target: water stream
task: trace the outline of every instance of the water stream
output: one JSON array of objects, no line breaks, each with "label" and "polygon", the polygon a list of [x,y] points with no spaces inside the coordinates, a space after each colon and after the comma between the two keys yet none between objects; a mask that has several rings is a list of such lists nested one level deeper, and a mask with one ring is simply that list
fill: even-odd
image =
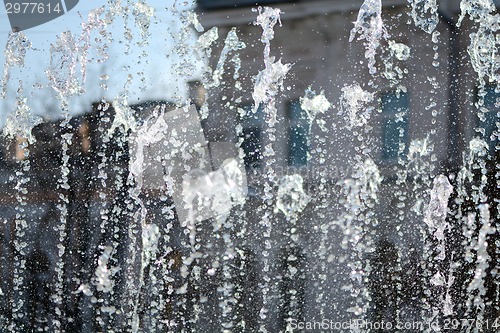
[{"label": "water stream", "polygon": [[[500,101],[500,17],[492,0],[462,0],[452,23],[437,0],[413,0],[393,8],[378,0],[365,0],[354,12],[344,13],[356,21],[347,28],[335,30],[351,67],[339,72],[335,87],[321,86],[316,78],[337,74],[326,72],[330,59],[317,56],[314,65],[302,64],[299,53],[308,33],[325,36],[325,51],[336,42],[322,28],[320,15],[313,17],[314,27],[300,28],[301,18],[292,5],[270,7],[242,7],[244,24],[204,26],[215,13],[194,8],[194,3],[123,0],[104,3],[78,16],[79,28],[53,34],[50,47],[39,48],[30,31],[10,31],[5,49],[2,94],[3,121],[0,210],[1,228],[0,332],[414,332],[500,332],[498,144]],[[447,40],[459,36],[469,42],[457,57],[446,60]],[[446,154],[446,131],[463,145],[458,158]],[[463,96],[451,93],[445,102],[441,93],[463,84]],[[445,80],[454,65],[465,72]],[[469,118],[452,108],[458,105],[472,112]],[[416,102],[422,110],[412,112]]]}]

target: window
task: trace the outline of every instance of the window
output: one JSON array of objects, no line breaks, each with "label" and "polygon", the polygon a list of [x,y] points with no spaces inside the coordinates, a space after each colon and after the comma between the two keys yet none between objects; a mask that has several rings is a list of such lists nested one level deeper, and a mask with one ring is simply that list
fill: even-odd
[{"label": "window", "polygon": [[253,110],[253,105],[248,104],[241,107],[245,112],[243,116],[240,117],[240,122],[242,126],[242,135],[243,141],[241,147],[245,153],[244,159],[245,167],[248,169],[260,168],[262,160],[262,140],[263,132],[262,134],[263,126],[263,108],[259,107],[255,113]]},{"label": "window", "polygon": [[[406,156],[408,137],[408,118],[409,100],[408,93],[391,91],[392,92],[386,92],[381,95],[382,121],[382,160],[394,160],[398,158],[398,156]],[[404,144],[404,148],[400,146]]]},{"label": "window", "polygon": [[308,140],[309,124],[307,114],[302,109],[298,100],[295,100],[288,103],[288,116],[289,122],[288,145],[288,166],[299,167],[307,164],[307,157],[309,149],[308,144]]},{"label": "window", "polygon": [[484,139],[489,145],[489,152],[493,155],[495,151],[495,147],[498,142],[498,138],[495,134],[497,131],[497,122],[499,121],[500,103],[500,90],[496,90],[494,85],[488,85],[485,87],[484,106],[488,111],[484,114],[484,118],[479,121],[479,127],[484,130]]}]

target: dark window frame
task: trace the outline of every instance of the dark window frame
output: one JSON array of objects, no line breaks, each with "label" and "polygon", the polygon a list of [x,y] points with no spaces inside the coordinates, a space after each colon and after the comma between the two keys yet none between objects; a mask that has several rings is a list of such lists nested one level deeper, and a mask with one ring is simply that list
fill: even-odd
[{"label": "dark window frame", "polygon": [[[484,128],[484,135],[482,138],[485,140],[489,147],[489,154],[492,158],[495,154],[496,146],[500,146],[499,138],[498,134],[494,140],[490,139],[495,133],[499,131],[498,127],[495,123],[500,122],[500,85],[498,88],[498,92],[496,92],[497,88],[494,84],[486,84],[485,89],[484,104],[482,107],[488,110],[484,115],[486,119],[483,122],[479,116],[480,115],[476,115],[476,128]],[[475,92],[475,96],[476,104],[479,100],[479,89],[480,88],[476,87]],[[492,91],[495,100],[490,100],[488,93]]]},{"label": "dark window frame", "polygon": [[[381,160],[388,163],[397,161],[399,157],[405,158],[407,154],[410,140],[409,133],[409,123],[410,107],[411,103],[410,98],[410,93],[400,91],[399,93],[395,90],[388,90],[380,93],[379,96],[381,115],[381,149],[380,154]],[[384,97],[389,95],[394,95],[392,96],[399,100],[405,95],[406,101],[404,102],[407,110],[403,111],[403,108],[388,110],[384,110]],[[394,147],[389,148],[389,140],[392,139],[387,136],[388,132],[386,129],[389,125],[393,125],[401,131],[401,127],[403,131],[403,138],[401,138],[399,133],[392,144]],[[399,146],[402,141],[405,145],[404,151],[400,154]],[[403,121],[397,121],[398,116],[402,112],[406,113],[402,117]],[[393,140],[395,138],[391,136]]]},{"label": "dark window frame", "polygon": [[[299,98],[290,100],[286,104],[286,116],[288,121],[287,136],[287,145],[288,149],[287,156],[287,165],[290,167],[303,167],[308,165],[308,155],[310,150],[309,129],[309,121],[304,110],[301,109]],[[292,137],[294,134],[298,136],[300,141],[300,137],[301,135],[303,140],[298,148],[293,145],[297,142]],[[298,105],[300,114],[298,118],[293,118],[294,106]],[[296,155],[300,150],[304,151],[304,155],[296,157]]]},{"label": "dark window frame", "polygon": [[[243,119],[239,113],[238,116],[238,122],[242,127],[242,135],[243,141],[240,147],[244,150],[244,163],[247,170],[259,169],[262,168],[263,154],[263,149],[264,145],[263,142],[264,116],[262,107],[258,108],[256,113],[253,112],[254,105],[250,103],[240,104],[239,108],[245,109],[246,114]],[[256,134],[254,146],[255,146],[253,150],[249,150],[246,148],[251,148],[252,143],[246,140],[251,139],[253,134]]]}]

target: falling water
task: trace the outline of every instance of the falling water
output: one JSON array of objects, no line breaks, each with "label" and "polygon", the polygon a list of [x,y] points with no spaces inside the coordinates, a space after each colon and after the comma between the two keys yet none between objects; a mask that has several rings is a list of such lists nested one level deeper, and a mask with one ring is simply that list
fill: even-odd
[{"label": "falling water", "polygon": [[[303,82],[300,62],[289,61],[280,37],[295,24],[280,8],[262,7],[246,11],[253,25],[206,28],[200,11],[186,10],[176,0],[161,12],[147,1],[109,1],[82,19],[81,31],[61,31],[50,46],[45,80],[30,88],[51,90],[58,119],[51,139],[42,139],[43,120],[30,106],[38,95],[26,92],[26,61],[37,52],[23,31],[10,31],[6,44],[2,94],[6,110],[11,97],[16,101],[3,126],[4,142],[12,148],[10,184],[14,199],[11,231],[6,222],[1,254],[6,283],[1,284],[0,331],[93,332],[296,332],[298,322],[350,322],[344,332],[373,332],[378,330],[358,323],[415,320],[426,325],[413,331],[447,331],[451,322],[456,332],[488,332],[500,329],[498,318],[500,292],[498,272],[498,164],[495,157],[500,129],[497,121],[491,131],[473,124],[459,166],[439,158],[442,120],[447,104],[439,100],[447,84],[439,76],[451,66],[442,56],[446,35],[441,32],[440,2],[433,0],[408,0],[406,28],[425,40],[428,59],[416,59],[422,52],[412,39],[391,33],[390,12],[380,0],[364,0],[349,35],[341,38],[349,40],[350,55],[361,52],[334,94],[316,82]],[[499,15],[492,0],[461,0],[459,17],[452,29],[468,29],[468,61],[477,81],[477,98],[471,106],[480,123],[488,122],[493,104],[488,94],[499,91]],[[180,90],[162,93],[172,101],[156,100],[137,105],[137,92],[147,92],[154,79],[141,67],[157,61],[147,50],[152,46],[161,50],[166,66],[171,66],[171,85],[182,85],[196,77],[197,98],[187,99]],[[34,240],[40,222],[30,206],[39,170],[38,144],[50,153],[58,166],[47,188],[56,195],[36,208],[56,221],[44,225],[52,239]],[[416,138],[407,124],[414,116],[403,106],[413,86],[413,70],[424,63],[428,68],[418,89],[426,90],[419,110],[424,134]],[[74,115],[75,100],[88,98],[91,89],[101,89],[89,115]],[[381,151],[377,144],[378,127],[393,126],[394,138],[384,137],[393,150]],[[113,45],[120,45],[127,62],[119,71],[112,70]],[[282,157],[305,148],[303,165]],[[283,105],[299,89],[297,100],[286,107],[303,115],[282,114]],[[174,39],[169,52],[166,45],[151,45],[156,35]],[[113,92],[114,76],[125,74]],[[42,145],[57,141],[57,151]],[[164,26],[163,16],[169,14],[173,21]],[[83,184],[79,184],[77,172],[83,173]]]}]

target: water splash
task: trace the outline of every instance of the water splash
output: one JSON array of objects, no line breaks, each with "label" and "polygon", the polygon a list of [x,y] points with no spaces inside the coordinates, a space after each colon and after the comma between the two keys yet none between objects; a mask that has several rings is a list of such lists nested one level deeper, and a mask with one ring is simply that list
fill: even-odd
[{"label": "water splash", "polygon": [[[281,24],[280,19],[281,10],[268,7],[259,8],[259,14],[254,24],[259,26],[263,29],[261,40],[265,45],[264,52],[264,61],[265,67],[255,78],[255,83],[252,95],[254,102],[254,112],[257,112],[258,106],[272,104],[275,98],[283,87],[283,81],[291,68],[291,64],[283,64],[280,59],[275,62],[275,58],[270,55],[270,43],[274,36],[274,27],[277,23]],[[270,125],[274,126],[276,119],[273,111],[269,116]]]},{"label": "water splash", "polygon": [[236,204],[244,204],[246,192],[244,189],[244,183],[245,176],[240,166],[236,160],[232,159],[227,159],[222,164],[220,169],[208,173],[202,172],[200,176],[198,171],[197,173],[187,174],[183,182],[182,192],[185,205],[191,209],[198,207],[201,210],[209,209],[213,213],[215,217],[227,216],[231,209]]},{"label": "water splash", "polygon": [[98,265],[95,271],[96,281],[95,279],[96,290],[104,292],[109,293],[113,291],[114,284],[113,277],[115,273],[120,269],[115,267],[108,267],[111,256],[113,252],[113,248],[110,246],[106,246],[103,251],[98,260]]},{"label": "water splash", "polygon": [[438,253],[435,259],[444,260],[446,255],[445,252],[446,245],[445,234],[446,230],[449,228],[449,224],[446,222],[448,210],[448,201],[450,196],[453,191],[453,187],[446,176],[441,175],[435,178],[431,193],[430,200],[424,220],[434,237],[438,243],[437,249]]},{"label": "water splash", "polygon": [[375,56],[376,58],[377,49],[379,48],[381,40],[389,36],[385,30],[382,18],[382,4],[381,0],[365,0],[360,9],[354,27],[351,31],[349,40],[350,42],[354,41],[356,34],[359,34],[357,40],[364,40],[365,50],[366,48],[365,57],[368,61],[368,65],[369,73],[373,75],[377,73],[376,62]]},{"label": "water splash", "polygon": [[[136,118],[134,114],[134,110],[128,105],[126,92],[122,92],[119,96],[116,97],[112,104],[114,108],[115,112],[113,122],[107,133],[109,137],[118,129],[122,129],[125,131],[131,130],[136,132],[137,126],[137,122]],[[106,102],[104,108],[109,108],[109,104]],[[103,113],[107,111],[106,109],[103,109]]]},{"label": "water splash", "polygon": [[32,129],[39,124],[43,123],[43,118],[33,115],[30,108],[27,104],[27,98],[23,96],[17,96],[16,111],[10,114],[7,118],[5,126],[3,129],[3,134],[8,137],[14,138],[19,137],[27,139],[29,143],[34,143],[35,139],[32,134]]},{"label": "water splash", "polygon": [[309,131],[311,131],[312,124],[318,115],[324,113],[332,108],[332,104],[328,101],[324,94],[324,91],[322,91],[318,94],[310,88],[306,91],[305,96],[300,98],[300,105],[302,109],[306,112],[309,122]]},{"label": "water splash", "polygon": [[135,22],[139,30],[142,41],[138,42],[138,45],[141,46],[147,43],[150,34],[149,30],[152,19],[155,17],[155,9],[144,2],[140,1],[134,3],[133,11],[132,13],[135,19]]},{"label": "water splash", "polygon": [[461,12],[457,25],[460,26],[464,18],[468,16],[472,21],[478,25],[477,31],[470,34],[471,41],[468,50],[471,64],[478,75],[481,86],[484,86],[486,80],[490,82],[500,81],[500,61],[497,56],[499,52],[498,32],[500,29],[500,15],[495,13],[496,7],[492,0],[462,0],[460,4]]},{"label": "water splash", "polygon": [[7,44],[4,51],[5,60],[4,69],[4,75],[2,81],[2,96],[3,100],[6,96],[7,90],[7,85],[9,81],[10,77],[11,69],[14,67],[23,67],[25,62],[26,53],[32,48],[32,44],[24,33],[20,31],[10,31],[8,37]]},{"label": "water splash", "polygon": [[368,105],[373,101],[374,94],[363,89],[357,82],[353,84],[342,88],[342,95],[340,99],[340,107],[339,114],[347,119],[347,128],[361,127],[367,124],[374,109]]},{"label": "water splash", "polygon": [[439,22],[438,5],[436,0],[408,0],[411,7],[410,15],[414,22],[416,26],[420,28],[428,34],[432,34],[436,28]]},{"label": "water splash", "polygon": [[475,247],[477,259],[472,281],[468,284],[467,291],[469,295],[467,302],[467,312],[470,313],[475,308],[477,319],[482,322],[484,320],[485,308],[484,296],[486,296],[485,279],[490,263],[491,258],[488,251],[488,236],[493,234],[496,232],[496,228],[491,224],[490,209],[489,204],[480,204],[479,209],[481,226]]},{"label": "water splash", "polygon": [[367,285],[368,279],[371,272],[371,267],[366,257],[373,251],[373,238],[366,235],[372,227],[377,224],[377,219],[373,211],[373,209],[378,202],[378,193],[382,182],[382,178],[378,166],[371,158],[358,162],[355,168],[351,179],[347,179],[342,182],[342,189],[346,197],[341,202],[345,210],[340,217],[338,224],[339,230],[343,235],[341,243],[342,248],[349,251],[348,258],[350,259],[345,263],[349,269],[351,284],[342,287],[350,293],[352,300],[351,306],[346,309],[347,313],[352,313],[355,317],[362,320],[366,318],[369,302],[371,298],[369,289]]},{"label": "water splash", "polygon": [[283,82],[292,65],[288,64],[282,64],[281,59],[276,62],[274,57],[270,56],[271,48],[271,41],[274,37],[274,27],[280,20],[281,10],[268,7],[260,8],[259,6],[257,19],[254,23],[262,28],[261,42],[264,44],[264,63],[265,67],[255,78],[255,83],[252,95],[254,102],[253,112],[256,113],[261,106],[265,115],[266,126],[264,133],[270,138],[270,142],[265,146],[263,154],[266,159],[266,167],[267,172],[264,176],[264,186],[263,203],[261,208],[264,212],[260,223],[264,229],[263,235],[264,249],[262,252],[264,266],[263,270],[264,272],[263,281],[260,286],[263,300],[259,315],[262,323],[259,328],[259,332],[268,332],[265,322],[269,315],[269,297],[271,277],[269,276],[270,266],[270,254],[272,246],[270,241],[273,229],[272,218],[274,195],[272,188],[277,178],[276,172],[274,168],[276,162],[274,148],[276,138],[275,134],[277,121],[277,116],[276,99],[278,95],[283,89]]},{"label": "water splash", "polygon": [[[128,139],[113,140],[112,133],[133,132],[130,143],[137,139],[139,148],[131,153],[129,184],[133,184],[124,214],[134,214],[134,221],[128,225],[130,251],[122,268],[126,275],[123,309],[110,304],[119,303],[111,294],[120,293],[115,270],[117,241],[100,248],[93,287],[81,282],[77,291],[99,305],[95,319],[103,331],[115,330],[112,319],[119,321],[119,312],[131,310],[129,323],[134,331],[160,330],[183,324],[183,329],[195,331],[195,324],[208,330],[220,323],[205,323],[202,319],[204,310],[211,314],[210,302],[217,303],[222,331],[248,329],[240,318],[239,309],[245,301],[238,279],[251,262],[236,266],[235,260],[245,252],[235,248],[239,241],[251,244],[246,216],[242,214],[233,220],[228,212],[245,203],[244,169],[236,159],[226,159],[219,168],[200,169],[197,174],[190,162],[198,153],[208,159],[204,143],[189,150],[191,141],[182,136],[184,132],[161,117],[166,110],[156,109],[152,118],[143,123],[128,104],[129,95],[126,88],[113,102],[116,115],[110,129],[104,128],[103,146],[97,152],[101,158],[115,142],[122,148],[128,144]],[[293,67],[271,56],[270,42],[274,37],[274,26],[280,22],[280,10],[261,8],[255,25],[261,26],[265,68],[255,77],[255,110],[261,106],[266,116],[263,134],[271,141],[265,148],[265,162],[263,203],[256,211],[265,213],[260,225],[264,228],[255,241],[262,244],[263,272],[259,287],[264,299],[259,322],[261,331],[273,331],[267,325],[273,319],[276,283],[272,265],[275,235],[298,248],[300,241],[297,219],[308,205],[326,221],[310,229],[321,234],[320,246],[308,255],[321,262],[313,285],[320,290],[316,304],[323,319],[328,295],[321,292],[328,290],[337,277],[326,264],[336,260],[330,240],[340,229],[343,249],[352,253],[338,261],[349,269],[350,284],[345,286],[351,293],[353,303],[346,311],[359,318],[368,316],[371,295],[367,282],[372,269],[367,258],[375,249],[371,231],[376,227],[382,174],[392,177],[395,170],[398,189],[394,192],[398,221],[394,222],[397,237],[414,231],[401,222],[412,215],[405,210],[412,196],[418,196],[411,212],[427,225],[431,241],[437,243],[435,257],[429,244],[420,263],[433,270],[426,282],[438,295],[435,310],[447,316],[459,313],[460,305],[452,299],[456,280],[455,253],[445,252],[446,236],[454,228],[447,220],[449,199],[453,194],[447,175],[438,175],[431,186],[436,158],[430,137],[411,141],[405,158],[406,144],[399,145],[397,166],[376,162],[365,135],[370,138],[375,92],[367,91],[358,83],[343,87],[339,113],[362,147],[350,162],[356,165],[353,175],[330,188],[328,173],[322,173],[318,196],[328,196],[329,192],[338,190],[344,195],[335,214],[325,208],[330,198],[319,200],[305,193],[306,178],[296,174],[280,178],[274,167],[278,164],[279,105],[284,81]],[[450,212],[464,225],[466,263],[474,266],[467,290],[470,295],[467,306],[482,318],[485,307],[486,274],[493,266],[488,250],[488,241],[495,230],[488,206],[486,164],[488,145],[483,139],[472,139],[469,154],[464,159],[464,167],[457,176],[455,204],[471,199],[470,215],[459,211]],[[90,37],[63,35],[54,51],[54,66],[49,71],[52,86],[64,100],[81,93],[85,77],[86,51],[93,48]],[[496,77],[496,63],[488,62],[496,53],[494,41],[496,25],[486,2],[466,1],[466,13],[484,24],[484,37],[475,36],[471,48],[477,72],[491,81]],[[376,74],[376,54],[385,33],[381,16],[381,2],[365,1],[350,37],[364,40],[371,74]],[[104,32],[111,19],[132,14],[143,43],[155,31],[150,27],[154,16],[145,2],[117,1],[115,6],[109,12],[98,10],[89,17],[86,29]],[[239,53],[245,46],[234,29],[228,31],[216,70],[208,70],[205,79],[207,86],[227,89],[232,88],[224,81],[228,62],[234,63],[234,89],[241,92],[240,77],[241,61]],[[101,233],[112,227],[113,211],[117,208],[106,203],[111,197],[107,192],[123,185],[128,175],[112,185],[109,180],[118,167],[107,169],[116,159],[104,157],[98,161],[95,183],[99,183]],[[402,63],[410,59],[410,48],[405,44],[388,41],[388,47],[381,56],[386,67],[381,78],[389,80],[390,86],[402,91],[406,88],[400,84],[407,73]],[[4,133],[29,139],[32,127],[39,123],[39,119],[33,118],[26,99],[19,93],[18,112],[9,117]],[[62,174],[58,187],[63,193],[60,198],[61,225],[65,224],[69,197],[64,191],[70,190],[71,152],[77,148],[69,135],[63,137]],[[433,33],[432,42],[437,43],[435,1],[411,1],[414,23],[427,33]],[[332,106],[322,91],[319,95],[309,89],[300,102],[310,121],[331,117],[327,112]],[[168,200],[176,184],[170,177],[175,168],[173,158],[177,153],[179,165],[187,169],[181,187],[187,208],[178,203],[165,205],[158,214],[155,209]],[[212,28],[198,39],[197,45],[202,57],[210,57],[219,37],[217,28]],[[23,206],[29,178],[23,172],[16,174],[20,213]],[[300,271],[293,263],[298,257],[290,254],[286,260],[284,279],[299,279]],[[183,15],[185,34],[193,27],[199,32],[205,31],[194,12]],[[188,237],[178,246],[187,252],[172,260],[177,227]],[[193,211],[205,209],[215,212],[209,220],[192,214],[186,219],[179,217],[183,208]],[[57,311],[62,298],[60,289],[65,266],[57,262],[58,293],[53,296]],[[62,40],[68,40],[81,57],[61,60],[65,49]],[[273,220],[277,212],[282,212],[289,221],[284,230],[274,227]],[[289,288],[290,307],[300,308],[299,289]],[[67,235],[58,228],[60,257],[70,250],[63,245]],[[186,56],[192,47],[179,39],[179,54]],[[223,106],[235,109],[242,100],[238,95]],[[214,239],[205,240],[199,230],[208,226]],[[400,293],[404,277],[396,276],[391,279]],[[155,203],[149,196],[152,190],[162,191],[161,198]],[[135,37],[127,27],[124,38],[129,45]],[[108,57],[104,43],[97,43],[102,52],[100,62]],[[104,102],[99,114],[111,113],[110,104]],[[328,159],[327,150],[318,149],[311,153]],[[149,221],[153,215],[168,221],[164,224]],[[20,214],[18,235],[26,229]],[[434,76],[428,79],[436,91],[439,87]],[[317,135],[312,138],[324,145],[328,140]],[[397,320],[404,304],[397,300]],[[15,245],[19,253],[25,250],[22,242]],[[180,279],[176,280],[175,272],[178,261]],[[203,289],[217,279],[215,288]],[[395,271],[402,272],[401,258]],[[139,299],[145,288],[150,295]],[[175,314],[164,321],[163,313]],[[131,75],[125,86],[138,77]],[[57,323],[60,331],[66,318]],[[177,216],[182,223],[171,223]],[[17,278],[18,288],[25,283]],[[187,73],[192,63],[182,69]],[[103,40],[113,38],[105,33]],[[103,74],[103,82],[111,76]],[[398,247],[398,257],[404,251]]]},{"label": "water splash", "polygon": [[297,174],[293,175],[285,176],[281,179],[277,194],[276,203],[276,209],[280,211],[285,215],[287,219],[296,218],[299,213],[302,212],[310,200],[309,196],[304,192],[303,187],[303,179],[300,175]]},{"label": "water splash", "polygon": [[408,73],[408,69],[404,66],[404,62],[408,61],[411,55],[411,51],[410,47],[402,43],[397,43],[392,40],[388,40],[388,48],[384,52],[382,56],[384,67],[383,75],[390,82],[391,86],[397,86],[397,91],[407,92],[407,88],[400,84],[404,78]]},{"label": "water splash", "polygon": [[493,0],[462,0],[460,3],[461,14],[458,21],[458,26],[460,26],[463,20],[467,15],[473,20],[477,22],[485,23],[489,23],[490,20],[488,18],[490,14],[496,10],[496,7]]},{"label": "water splash", "polygon": [[[238,52],[246,47],[245,43],[239,40],[235,27],[228,32],[228,33],[224,43],[224,46],[220,55],[216,68],[213,73],[211,85],[210,83],[207,88],[219,87],[222,81],[222,76],[224,72],[224,66],[226,63],[228,56],[230,52]],[[214,31],[211,34],[207,36],[208,40],[202,39],[202,43],[210,45],[213,41],[216,36]]]}]

